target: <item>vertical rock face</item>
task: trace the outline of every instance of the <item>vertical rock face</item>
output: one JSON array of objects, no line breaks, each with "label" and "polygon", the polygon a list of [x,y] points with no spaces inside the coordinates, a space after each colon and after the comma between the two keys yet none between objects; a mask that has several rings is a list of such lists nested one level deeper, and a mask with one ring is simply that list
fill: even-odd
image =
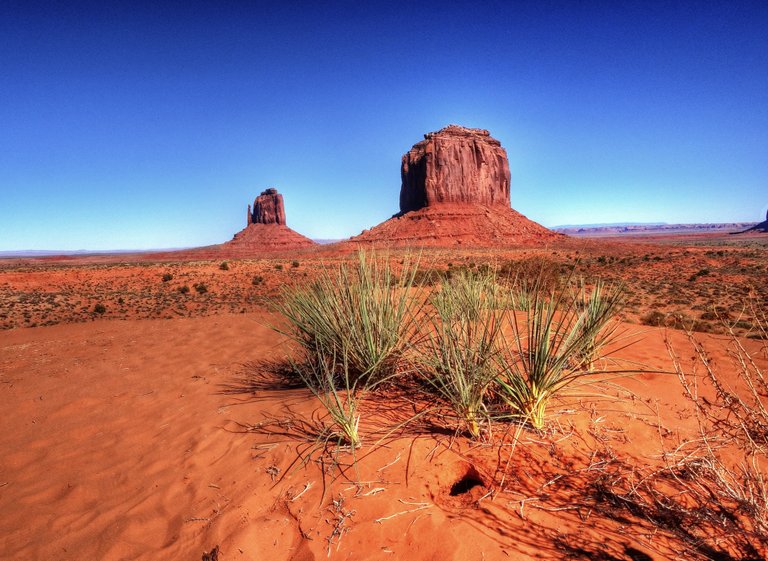
[{"label": "vertical rock face", "polygon": [[274,188],[269,188],[262,192],[255,200],[253,206],[252,214],[249,205],[248,224],[272,224],[285,225],[286,221],[283,198]]},{"label": "vertical rock face", "polygon": [[500,205],[510,207],[510,171],[506,152],[501,146],[499,141],[491,137],[487,130],[466,128],[458,125],[449,125],[439,131],[425,134],[425,140],[416,144],[402,158],[401,172],[400,211],[404,213],[442,203],[471,203],[491,206]]}]

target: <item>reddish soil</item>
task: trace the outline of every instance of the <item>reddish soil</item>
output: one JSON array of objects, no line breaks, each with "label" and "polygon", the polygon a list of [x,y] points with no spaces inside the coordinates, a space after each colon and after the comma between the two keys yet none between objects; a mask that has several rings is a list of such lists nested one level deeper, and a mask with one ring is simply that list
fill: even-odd
[{"label": "reddish soil", "polygon": [[[522,432],[514,449],[502,429],[477,444],[454,435],[439,417],[413,424],[377,443],[399,419],[424,405],[416,394],[408,402],[389,394],[369,395],[360,427],[365,439],[354,463],[351,453],[337,450],[334,457],[312,451],[312,432],[322,416],[315,400],[304,390],[282,386],[269,362],[282,358],[281,339],[265,325],[276,320],[262,313],[164,321],[108,321],[5,331],[0,340],[0,404],[6,412],[0,437],[3,454],[0,470],[0,531],[5,559],[198,559],[218,545],[220,559],[445,559],[675,559],[682,546],[671,529],[655,528],[625,512],[621,517],[592,494],[598,471],[590,472],[596,452],[606,450],[639,465],[657,462],[659,453],[693,432],[693,422],[674,375],[646,374],[621,381],[611,401],[582,399],[555,407],[547,433]],[[641,342],[621,352],[621,357],[657,370],[671,370],[662,329],[634,330]],[[713,358],[728,371],[724,342],[704,336]],[[670,333],[672,344],[684,354],[689,346],[682,333]],[[760,356],[760,341],[744,341],[756,356]]]},{"label": "reddish soil", "polygon": [[[217,245],[211,254],[204,247],[191,257],[185,252],[131,255],[0,260],[0,329],[89,321],[96,319],[149,319],[200,316],[222,313],[247,313],[268,309],[270,300],[278,296],[282,287],[304,282],[324,266],[350,257],[357,246],[380,248],[380,244],[346,242],[291,251],[262,252],[243,259]],[[628,299],[623,318],[629,322],[690,327],[698,331],[719,332],[722,318],[734,321],[739,334],[749,335],[752,323],[752,312],[743,305],[752,295],[768,302],[768,237],[702,236],[667,237],[654,243],[638,243],[636,239],[610,240],[575,239],[562,236],[543,247],[530,244],[504,248],[423,248],[419,251],[422,268],[433,283],[453,269],[491,266],[506,275],[533,274],[542,267],[550,274],[603,279],[626,284]],[[388,249],[395,256],[408,249]]]},{"label": "reddish soil", "polygon": [[[0,549],[3,559],[117,560],[204,559],[232,560],[289,559],[601,559],[605,560],[730,559],[724,551],[695,549],[682,527],[621,502],[607,490],[660,466],[661,458],[695,433],[695,417],[674,374],[665,342],[665,335],[690,368],[691,347],[682,330],[637,325],[656,310],[664,323],[717,333],[724,318],[732,324],[764,373],[768,367],[766,342],[755,338],[755,312],[766,313],[766,244],[707,239],[648,245],[557,238],[547,247],[424,249],[420,258],[427,282],[435,282],[454,269],[493,266],[507,274],[526,274],[533,269],[626,281],[629,300],[625,326],[635,343],[614,355],[648,372],[555,404],[545,432],[521,431],[500,422],[477,443],[457,433],[439,408],[398,429],[400,422],[435,403],[415,388],[410,394],[390,389],[368,395],[361,406],[363,446],[355,455],[330,443],[325,449],[313,446],[324,419],[318,402],[307,391],[286,384],[284,340],[267,326],[278,320],[266,311],[283,286],[306,282],[322,267],[348,258],[354,243],[240,260],[224,250],[211,261],[152,261],[143,256],[15,260],[0,263],[0,401],[4,413],[0,438]],[[728,341],[722,334],[699,333],[724,380],[738,387]]]}]

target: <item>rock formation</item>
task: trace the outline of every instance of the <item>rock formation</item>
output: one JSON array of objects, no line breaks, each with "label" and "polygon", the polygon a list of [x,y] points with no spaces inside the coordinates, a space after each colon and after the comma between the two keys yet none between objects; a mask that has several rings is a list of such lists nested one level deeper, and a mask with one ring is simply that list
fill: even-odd
[{"label": "rock formation", "polygon": [[315,242],[287,227],[283,198],[273,187],[265,190],[254,200],[253,207],[248,205],[246,227],[234,235],[233,239],[222,244],[186,250],[178,254],[190,258],[211,259],[244,258],[261,255],[266,253],[291,252],[295,250],[315,246]]},{"label": "rock formation", "polygon": [[450,125],[438,131],[424,135],[425,140],[416,144],[402,158],[401,173],[402,183],[400,195],[400,210],[404,213],[440,203],[468,203],[510,206],[510,174],[507,156],[499,141],[491,137],[487,130],[467,128],[456,125]]},{"label": "rock formation", "polygon": [[404,245],[484,247],[536,243],[564,237],[543,227],[510,208],[510,171],[506,152],[498,140],[492,138],[487,130],[450,125],[440,130],[424,135],[424,140],[416,144],[403,156],[401,168],[400,212],[391,219],[353,238],[351,242],[393,245]]},{"label": "rock formation", "polygon": [[751,232],[764,233],[768,233],[768,213],[767,211],[765,221],[757,224],[748,229],[737,233],[746,233]]},{"label": "rock formation", "polygon": [[248,208],[248,220],[247,225],[254,224],[273,224],[286,225],[286,220],[283,199],[282,195],[278,193],[276,188],[268,188],[261,193],[254,201],[252,213],[250,204]]}]

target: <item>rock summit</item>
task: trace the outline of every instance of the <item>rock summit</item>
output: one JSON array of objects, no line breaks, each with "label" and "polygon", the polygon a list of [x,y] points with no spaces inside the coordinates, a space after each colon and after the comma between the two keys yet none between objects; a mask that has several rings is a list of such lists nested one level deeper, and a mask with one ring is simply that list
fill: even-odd
[{"label": "rock summit", "polygon": [[254,201],[252,209],[249,204],[248,209],[246,226],[253,224],[272,224],[285,225],[286,221],[283,197],[275,188],[268,188],[262,192]]}]

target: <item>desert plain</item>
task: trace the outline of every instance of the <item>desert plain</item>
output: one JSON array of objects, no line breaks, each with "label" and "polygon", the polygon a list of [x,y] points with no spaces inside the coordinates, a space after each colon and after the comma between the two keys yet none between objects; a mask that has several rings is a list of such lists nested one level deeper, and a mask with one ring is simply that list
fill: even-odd
[{"label": "desert plain", "polygon": [[[557,397],[541,430],[509,422],[484,422],[480,438],[469,438],[423,388],[385,385],[360,397],[362,446],[355,451],[332,439],[319,448],[315,436],[331,423],[316,397],[286,376],[291,345],[274,328],[283,321],[273,308],[284,292],[356,257],[354,244],[320,246],[251,258],[169,259],[168,255],[129,255],[3,260],[0,267],[0,398],[4,413],[0,435],[0,532],[4,559],[521,559],[757,559],[766,552],[764,521],[751,505],[766,507],[765,496],[738,501],[707,480],[707,453],[701,449],[700,414],[686,395],[678,373],[699,380],[701,394],[717,401],[702,362],[703,355],[726,386],[749,401],[752,394],[743,384],[744,355],[760,373],[768,367],[765,328],[768,239],[763,236],[700,235],[679,240],[673,235],[654,240],[562,238],[543,247],[419,249],[421,278],[426,290],[437,290],[449,271],[487,269],[525,274],[530,270],[626,283],[626,304],[619,318],[625,337],[610,356],[640,372],[619,376],[597,390]],[[764,473],[764,457],[740,453],[739,437],[723,430],[714,453],[740,482],[746,459]],[[414,250],[377,249],[396,263]]]}]

